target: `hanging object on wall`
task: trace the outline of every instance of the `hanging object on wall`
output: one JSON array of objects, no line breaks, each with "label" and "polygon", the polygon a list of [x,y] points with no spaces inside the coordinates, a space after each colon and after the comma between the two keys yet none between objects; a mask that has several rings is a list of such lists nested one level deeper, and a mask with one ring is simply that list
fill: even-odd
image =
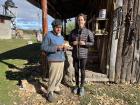
[{"label": "hanging object on wall", "polygon": [[99,18],[101,18],[105,19],[106,17],[106,9],[101,9],[99,12]]}]

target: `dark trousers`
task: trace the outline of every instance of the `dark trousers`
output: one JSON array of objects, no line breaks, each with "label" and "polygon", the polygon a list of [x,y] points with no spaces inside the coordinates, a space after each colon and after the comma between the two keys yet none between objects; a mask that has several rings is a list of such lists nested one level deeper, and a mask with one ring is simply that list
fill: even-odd
[{"label": "dark trousers", "polygon": [[81,59],[73,59],[73,63],[75,71],[75,75],[76,85],[79,86],[79,69],[80,67],[81,78],[81,82],[80,86],[84,86],[85,78],[85,68],[87,60],[87,58],[83,58]]}]

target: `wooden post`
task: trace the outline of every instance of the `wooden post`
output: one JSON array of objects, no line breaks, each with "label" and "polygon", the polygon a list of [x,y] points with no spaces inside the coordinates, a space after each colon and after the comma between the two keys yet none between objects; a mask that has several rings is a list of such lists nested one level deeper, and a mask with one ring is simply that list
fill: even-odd
[{"label": "wooden post", "polygon": [[66,35],[66,26],[67,20],[65,18],[64,23],[64,35]]},{"label": "wooden post", "polygon": [[[123,21],[122,26],[124,28],[121,28],[120,33],[118,44],[117,56],[116,63],[116,69],[115,82],[118,83],[120,82],[120,78],[122,77],[120,77],[122,74],[122,70],[121,72],[122,66],[122,52],[124,39],[125,33],[125,24]],[[125,18],[127,12],[127,8],[128,0],[125,0],[124,4],[123,5],[123,20],[124,22]],[[122,79],[121,81],[123,82]]]},{"label": "wooden post", "polygon": [[108,77],[110,77],[110,73],[109,69],[110,59],[111,48],[112,36],[112,31],[113,19],[114,15],[113,17],[114,12],[113,7],[114,9],[113,2],[114,4],[114,0],[113,0],[109,1],[109,2],[108,6],[109,4],[108,8],[109,9],[107,10],[112,12],[108,12],[109,20],[110,26],[108,26],[108,30],[107,30],[109,33],[107,41],[107,60],[106,69],[107,71],[106,72]]},{"label": "wooden post", "polygon": [[[118,39],[116,39],[117,32],[115,31],[112,33],[112,43],[110,57],[110,74],[109,72],[110,76],[109,74],[109,80],[113,82],[114,81],[115,73],[115,69],[116,57],[117,49]],[[114,20],[113,30],[117,30],[116,29],[117,25],[117,22],[116,17],[112,20]]]},{"label": "wooden post", "polygon": [[133,60],[132,74],[131,77],[131,83],[135,83],[135,82],[139,83],[140,81],[140,77],[139,79],[140,74],[139,70],[140,66],[139,63],[140,65],[139,60],[140,54],[140,50],[139,45],[140,47],[139,38],[140,32],[139,34],[140,27],[139,29],[140,25],[140,12],[139,14],[140,11],[137,11],[140,9],[139,5],[140,6],[139,2],[140,4],[139,0],[135,0],[134,4],[133,8],[134,7],[133,11],[133,15],[134,21],[136,21],[135,25],[136,29],[135,32],[136,30],[135,37],[134,49]]},{"label": "wooden post", "polygon": [[[108,36],[103,36],[102,43],[103,41],[102,45],[103,44],[101,48],[102,48],[102,52],[100,62],[100,69],[102,72],[103,73],[107,73],[108,75],[107,67],[106,69],[107,63],[107,55],[108,41],[109,36],[108,38],[109,35],[109,33]],[[106,7],[108,12],[109,11],[111,12],[109,13],[108,13],[108,17],[111,21],[111,17],[109,15],[113,12],[109,9],[112,9],[111,6],[112,8],[111,4],[112,6],[112,1],[107,1],[107,7]],[[110,31],[108,31],[110,27],[108,25],[108,19],[105,23],[105,30],[106,28],[108,32]]]},{"label": "wooden post", "polygon": [[116,1],[114,4],[116,5],[113,5],[117,8],[115,8],[115,12],[113,20],[114,24],[113,22],[113,26],[112,31],[113,29],[112,36],[112,40],[111,44],[112,42],[111,46],[110,59],[110,74],[109,72],[110,76],[109,74],[109,79],[112,83],[114,81],[115,77],[115,70],[116,58],[117,52],[118,40],[117,36],[118,38],[118,30],[119,32],[118,28],[119,24],[118,26],[118,14],[117,13],[119,12],[116,12],[120,6],[121,3],[119,3],[123,1],[122,0],[118,0],[120,1]]},{"label": "wooden post", "polygon": [[44,37],[45,35],[48,31],[48,22],[47,19],[48,21],[47,14],[48,16],[47,11],[47,0],[41,0],[42,12],[42,23],[43,33]]},{"label": "wooden post", "polygon": [[105,59],[106,61],[106,36],[102,36],[101,43],[102,41],[101,45],[100,50],[101,48],[100,61],[100,69],[102,73],[106,73],[105,68],[106,64]]},{"label": "wooden post", "polygon": [[[132,24],[134,24],[132,20],[133,20],[132,15],[133,17],[133,12],[130,12],[131,7],[133,10],[134,0],[128,0],[128,6],[130,5],[130,8],[129,6],[127,12],[125,27],[125,34],[124,38],[122,56],[123,54],[122,59],[123,60],[122,65],[121,82],[123,83],[128,82],[126,83],[130,83],[131,75],[132,65],[133,55],[134,47],[134,43],[133,38],[130,38],[134,36],[133,32],[132,31]],[[131,21],[130,19],[131,16]]]},{"label": "wooden post", "polygon": [[[139,68],[140,70],[140,1],[138,0],[138,4],[139,8],[138,9],[137,22],[139,22],[137,25],[137,29],[138,33],[137,31],[138,35],[137,33],[137,38],[136,41],[137,39],[136,44],[136,48],[137,48],[135,52],[135,56],[137,59],[136,68],[135,68],[137,72],[140,72]],[[140,73],[138,74],[137,75],[138,79],[137,77],[137,82],[140,83]]]},{"label": "wooden post", "polygon": [[[115,71],[115,81],[116,83],[120,83],[121,68],[122,66],[122,50],[123,46],[122,48],[124,39],[125,29],[124,22],[123,22],[121,27],[123,27],[118,31],[120,31],[119,34],[118,41],[117,54],[116,58]],[[126,10],[127,5],[126,7],[127,3],[126,4],[124,3],[123,5],[123,9],[122,7],[123,11],[122,15],[123,15],[122,21],[126,20],[125,19],[126,12],[127,8]],[[121,2],[123,2],[123,1],[124,0],[120,1]]]},{"label": "wooden post", "polygon": [[[42,12],[42,24],[43,34],[43,38],[45,36],[48,31],[48,21],[47,14],[48,16],[47,11],[47,0],[41,0]],[[42,71],[42,78],[45,79],[47,75],[47,66],[48,68],[47,63],[47,57],[46,59],[47,56],[45,52],[43,50],[41,53],[41,57]]]},{"label": "wooden post", "polygon": [[135,69],[135,73],[137,73],[133,76],[136,76],[136,81],[139,85],[140,83],[140,69],[139,71],[140,67],[140,40],[139,42],[140,38],[140,16],[139,14],[139,19],[136,21],[139,22],[138,27],[137,25],[138,31],[137,29],[138,32],[136,33],[138,33],[136,41],[135,49],[134,56],[134,63],[133,66],[134,64],[133,68],[133,72]]}]

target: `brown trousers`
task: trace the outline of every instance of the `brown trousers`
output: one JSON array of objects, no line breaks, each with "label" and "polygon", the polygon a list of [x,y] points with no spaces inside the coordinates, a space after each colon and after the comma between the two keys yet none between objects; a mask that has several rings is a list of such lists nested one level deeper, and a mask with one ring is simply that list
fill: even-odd
[{"label": "brown trousers", "polygon": [[49,77],[48,88],[48,92],[59,91],[60,91],[60,87],[59,87],[61,83],[61,81],[63,77],[64,62],[50,62],[48,63],[49,65]]}]

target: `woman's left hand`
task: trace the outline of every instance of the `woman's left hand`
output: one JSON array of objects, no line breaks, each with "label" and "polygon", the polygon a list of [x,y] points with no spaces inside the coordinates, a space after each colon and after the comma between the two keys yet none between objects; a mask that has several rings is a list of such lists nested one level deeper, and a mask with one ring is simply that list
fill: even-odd
[{"label": "woman's left hand", "polygon": [[80,41],[80,45],[86,45],[85,41]]}]

